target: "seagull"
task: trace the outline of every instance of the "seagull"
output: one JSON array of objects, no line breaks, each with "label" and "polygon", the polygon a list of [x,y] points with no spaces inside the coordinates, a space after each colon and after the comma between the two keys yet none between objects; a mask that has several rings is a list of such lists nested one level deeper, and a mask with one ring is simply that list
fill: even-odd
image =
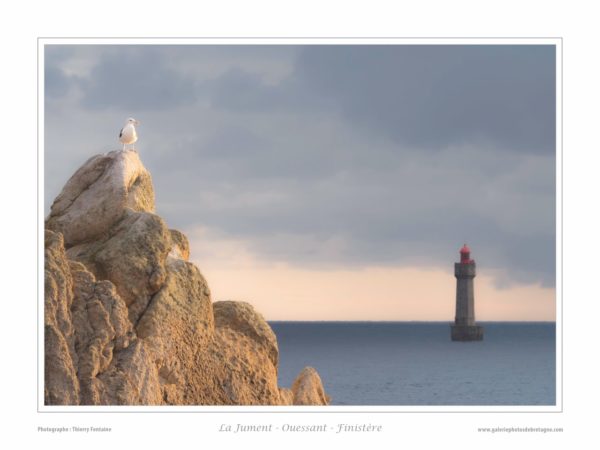
[{"label": "seagull", "polygon": [[123,142],[123,151],[125,151],[126,145],[134,144],[137,140],[137,135],[135,125],[139,125],[139,122],[133,118],[128,118],[125,125],[121,130],[119,134],[119,139],[122,144]]}]

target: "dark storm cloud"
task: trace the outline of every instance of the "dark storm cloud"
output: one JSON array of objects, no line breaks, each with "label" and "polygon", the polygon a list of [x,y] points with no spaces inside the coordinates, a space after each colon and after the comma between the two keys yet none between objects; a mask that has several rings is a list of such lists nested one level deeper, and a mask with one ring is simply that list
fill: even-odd
[{"label": "dark storm cloud", "polygon": [[[47,69],[60,71],[48,78],[59,89],[81,89],[84,104],[60,104],[60,114],[47,114],[46,160],[53,172],[47,172],[46,181],[61,186],[74,168],[63,170],[63,160],[77,154],[81,164],[88,157],[82,144],[97,142],[100,148],[133,108],[143,124],[140,130],[140,153],[154,180],[158,211],[170,225],[188,232],[200,226],[246,242],[257,256],[312,267],[387,265],[450,266],[464,240],[472,246],[480,266],[505,272],[499,283],[530,282],[554,283],[555,217],[554,108],[554,49],[528,46],[412,47],[397,46],[291,47],[101,47],[88,50],[93,56],[88,73],[75,78],[67,77],[58,58],[47,58]],[[118,83],[132,79],[137,83],[125,92]]]},{"label": "dark storm cloud", "polygon": [[82,102],[85,107],[93,109],[112,108],[134,109],[138,111],[149,109],[169,108],[183,104],[189,104],[195,102],[195,81],[177,71],[176,63],[169,58],[169,46],[119,46],[114,48],[109,47],[100,58],[98,64],[93,67],[90,74],[80,83],[83,94]]},{"label": "dark storm cloud", "polygon": [[320,95],[335,98],[348,120],[389,136],[399,143],[427,148],[434,148],[471,142],[488,142],[514,150],[553,153],[555,144],[555,51],[553,46],[411,46],[318,46],[305,48],[298,59],[296,67],[297,76],[306,80]]}]

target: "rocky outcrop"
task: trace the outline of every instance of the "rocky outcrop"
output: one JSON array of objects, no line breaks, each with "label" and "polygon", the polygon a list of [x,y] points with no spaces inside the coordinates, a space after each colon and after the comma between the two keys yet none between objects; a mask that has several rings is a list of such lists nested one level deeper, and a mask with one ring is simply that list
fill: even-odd
[{"label": "rocky outcrop", "polygon": [[189,261],[189,242],[183,233],[168,228],[162,219],[154,213],[154,195],[151,178],[135,151],[117,151],[91,158],[69,180],[54,203],[47,221],[45,263],[45,403],[49,405],[308,405],[329,404],[319,377],[312,367],[304,369],[290,390],[277,386],[278,349],[276,336],[264,319],[249,303],[230,301],[212,303],[208,284],[196,266]]},{"label": "rocky outcrop", "polygon": [[249,304],[244,302],[222,301],[213,304],[215,323],[216,352],[212,352],[208,355],[212,366],[219,367],[215,375],[221,385],[216,387],[223,398],[230,398],[231,403],[249,405],[264,404],[284,404],[277,383],[277,372],[278,350],[276,338],[272,330],[261,315]]},{"label": "rocky outcrop", "polygon": [[294,382],[291,389],[293,396],[293,405],[325,405],[329,404],[330,399],[328,395],[326,395],[319,375],[315,369],[311,367],[305,367],[300,373]]},{"label": "rocky outcrop", "polygon": [[81,263],[70,262],[69,266],[73,283],[73,304],[71,310],[73,327],[76,331],[74,337],[74,346],[77,356],[78,377],[80,385],[80,402],[84,404],[100,404],[100,394],[103,390],[96,379],[97,375],[107,370],[113,359],[113,352],[127,348],[133,336],[132,324],[128,319],[127,308],[122,300],[116,293],[114,285],[107,281],[96,282],[95,278]]},{"label": "rocky outcrop", "polygon": [[166,259],[171,248],[170,233],[163,220],[155,214],[125,210],[119,221],[103,233],[103,237],[97,240],[76,245],[67,250],[67,256],[71,259],[81,262],[100,279],[110,280],[116,287],[117,291],[128,306],[130,320],[135,324],[155,293],[159,291],[166,279]]},{"label": "rocky outcrop", "polygon": [[125,152],[115,151],[92,157],[71,177],[53,203],[47,222],[47,228],[61,232],[67,247],[98,238],[120,220],[125,210],[153,212],[155,207],[153,186],[149,172],[145,169],[136,152],[132,151]]},{"label": "rocky outcrop", "polygon": [[278,364],[278,348],[276,336],[264,319],[250,304],[245,302],[225,301],[220,301],[213,304],[214,313],[216,326],[221,333],[228,329],[238,334],[242,334],[251,340],[257,348],[266,353],[275,368]]},{"label": "rocky outcrop", "polygon": [[207,283],[195,265],[182,260],[173,260],[167,266],[168,274],[164,286],[153,298],[151,303],[138,323],[137,328],[138,336],[144,340],[152,350],[167,404],[200,404],[211,403],[210,398],[199,394],[196,388],[209,382],[204,376],[197,376],[197,372],[201,372],[201,355],[213,345],[214,321],[210,293]]},{"label": "rocky outcrop", "polygon": [[62,235],[46,231],[45,236],[45,270],[44,315],[45,381],[45,403],[58,405],[79,404],[79,381],[77,377],[77,356],[74,350],[74,331],[71,316],[71,308],[73,301],[73,285],[68,262],[66,258],[63,243]]},{"label": "rocky outcrop", "polygon": [[166,277],[164,264],[171,245],[170,232],[162,219],[153,213],[155,207],[154,192],[151,177],[135,151],[115,151],[92,157],[72,176],[52,205],[50,215],[46,222],[46,228],[62,234],[69,259],[80,261],[100,279],[112,281],[129,309],[130,318],[134,324],[148,304],[151,296],[159,290]]},{"label": "rocky outcrop", "polygon": [[189,246],[189,242],[186,236],[178,230],[170,229],[170,234],[172,246],[169,256],[176,259],[182,259],[186,261],[189,260],[190,252]]},{"label": "rocky outcrop", "polygon": [[[62,234],[46,230],[45,235],[46,252],[45,257],[46,290],[45,295],[45,404],[80,404],[84,405],[105,404],[120,404],[115,398],[117,392],[109,387],[98,375],[114,370],[116,361],[114,355],[128,348],[135,336],[125,303],[118,295],[114,285],[108,281],[97,281],[92,273],[87,270],[83,264],[67,260],[63,245]],[[129,377],[129,373],[122,373],[111,381],[124,383]],[[151,403],[144,400],[130,403]]]}]

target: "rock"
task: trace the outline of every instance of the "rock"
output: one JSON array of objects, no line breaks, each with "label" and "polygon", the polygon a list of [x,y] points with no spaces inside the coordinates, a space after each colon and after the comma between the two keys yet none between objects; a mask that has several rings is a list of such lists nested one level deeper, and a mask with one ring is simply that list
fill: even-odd
[{"label": "rock", "polygon": [[156,363],[165,404],[212,405],[218,404],[239,405],[281,404],[281,399],[277,385],[277,366],[272,362],[277,360],[277,346],[275,337],[265,320],[248,304],[240,302],[223,302],[211,303],[208,285],[194,264],[180,260],[172,260],[167,267],[168,274],[166,283],[154,297],[137,325],[137,335],[144,340],[152,351]]},{"label": "rock", "polygon": [[194,394],[195,390],[191,387],[199,383],[205,386],[208,381],[196,376],[196,372],[201,372],[205,369],[198,365],[198,354],[213,343],[214,323],[210,293],[206,282],[196,266],[182,260],[173,260],[167,267],[166,281],[160,291],[156,293],[138,323],[136,329],[138,336],[143,339],[151,350],[159,376],[159,381],[164,393],[164,399],[167,404],[202,404],[204,399]]},{"label": "rock", "polygon": [[116,287],[118,293],[128,306],[130,321],[135,324],[147,306],[153,294],[157,292],[165,282],[167,273],[165,266],[171,243],[169,231],[164,222],[159,216],[149,213],[128,211],[123,214],[122,220],[106,231],[104,239],[75,246],[68,250],[67,254],[70,259],[81,262],[99,279],[110,280]]},{"label": "rock", "polygon": [[130,320],[135,323],[148,304],[152,295],[159,290],[166,278],[165,262],[171,247],[171,233],[161,218],[154,214],[154,193],[151,176],[140,160],[136,151],[112,151],[90,158],[69,180],[53,204],[46,224],[47,228],[63,233],[69,259],[81,262],[100,280],[109,280],[115,284],[118,293],[128,306]]},{"label": "rock", "polygon": [[294,398],[293,393],[291,389],[285,388],[279,388],[280,401],[280,405],[291,406],[293,405],[293,402]]},{"label": "rock", "polygon": [[213,310],[207,283],[196,266],[188,262],[177,260],[167,266],[166,282],[162,288],[154,297],[137,325],[136,329],[138,336],[150,340],[159,338],[163,341],[162,345],[169,351],[173,349],[176,344],[193,336],[198,336],[198,341],[202,341],[213,335],[214,327]]},{"label": "rock", "polygon": [[188,262],[190,253],[189,242],[186,236],[178,230],[170,229],[169,232],[170,232],[172,247],[168,256],[177,259],[182,259]]},{"label": "rock", "polygon": [[[108,281],[99,281],[81,264],[67,259],[61,234],[46,230],[45,249],[46,287],[45,302],[45,404],[80,404],[92,405],[105,404],[133,404],[133,399],[138,398],[138,404],[149,404],[157,399],[155,395],[140,396],[139,391],[152,390],[151,377],[145,375],[143,390],[137,385],[135,392],[123,391],[123,386],[127,386],[133,380],[156,369],[150,357],[143,359],[136,355],[144,351],[149,355],[144,343],[136,339],[125,303],[118,295],[114,285]],[[161,394],[157,376],[154,388]],[[128,350],[133,341],[137,352]],[[130,370],[123,370],[129,360]],[[121,386],[116,391],[113,386]]]},{"label": "rock", "polygon": [[72,280],[63,245],[63,239],[61,234],[45,231],[45,264],[44,335],[45,365],[44,369],[45,385],[45,404],[62,405],[79,404],[79,381],[77,377],[77,369],[73,361],[75,356],[74,345],[74,332],[72,324],[70,308],[73,301],[72,286]]},{"label": "rock", "polygon": [[74,298],[71,310],[75,335],[75,349],[78,356],[78,376],[81,388],[80,399],[80,404],[96,405],[102,403],[100,393],[103,389],[97,379],[97,375],[108,370],[113,360],[113,352],[127,348],[134,337],[132,325],[128,318],[128,310],[123,300],[118,296],[114,285],[107,281],[96,282],[95,278],[82,264],[75,262],[70,262],[70,266],[74,289]]},{"label": "rock", "polygon": [[229,328],[234,331],[244,335],[251,339],[266,352],[274,366],[277,367],[278,363],[278,347],[276,337],[272,330],[260,313],[259,313],[248,303],[245,302],[223,301],[213,303],[213,307],[215,318],[215,323],[218,328]]},{"label": "rock", "polygon": [[208,284],[196,266],[189,262],[189,242],[183,233],[168,228],[164,221],[154,213],[154,195],[151,178],[134,151],[120,151],[92,157],[71,177],[54,203],[46,223],[45,254],[45,403],[51,405],[256,405],[327,404],[328,399],[315,369],[305,368],[289,390],[277,385],[279,353],[276,336],[265,320],[249,303],[233,301],[212,302]]},{"label": "rock", "polygon": [[46,324],[44,328],[45,362],[44,375],[45,379],[44,394],[44,400],[46,405],[74,405],[79,404],[79,383],[73,361],[69,351],[68,342],[58,328],[54,326]]},{"label": "rock", "polygon": [[142,339],[137,339],[128,347],[122,351],[115,353],[114,361],[105,372],[97,376],[102,388],[98,388],[100,404],[107,405],[163,405],[163,391],[158,372],[154,359],[154,354]]},{"label": "rock", "polygon": [[50,214],[46,222],[46,228],[63,234],[66,247],[96,239],[120,220],[126,210],[154,212],[154,193],[150,173],[144,168],[136,151],[115,151],[92,157],[70,178],[52,205]]},{"label": "rock", "polygon": [[267,404],[277,405],[285,404],[277,384],[277,373],[278,351],[276,338],[272,330],[261,315],[249,303],[230,301],[214,302],[216,345],[203,355],[210,362],[209,366],[213,367],[212,378],[219,381],[212,387],[220,404],[256,405]]},{"label": "rock", "polygon": [[305,367],[296,378],[292,386],[291,390],[293,394],[293,405],[328,405],[330,400],[329,396],[326,395],[319,375],[315,369],[311,367]]},{"label": "rock", "polygon": [[216,328],[213,343],[198,354],[198,362],[205,370],[194,374],[194,392],[199,404],[218,405],[278,405],[282,403],[277,383],[277,369],[272,363],[267,353],[257,346],[255,341],[228,328],[220,329]]}]

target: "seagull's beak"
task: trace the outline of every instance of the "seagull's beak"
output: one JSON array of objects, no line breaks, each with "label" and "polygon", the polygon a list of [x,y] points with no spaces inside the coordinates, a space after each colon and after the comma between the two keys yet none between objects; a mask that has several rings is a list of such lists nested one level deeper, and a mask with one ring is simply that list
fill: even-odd
[{"label": "seagull's beak", "polygon": [[136,125],[140,125],[140,122],[136,120],[135,120],[134,124]]}]

